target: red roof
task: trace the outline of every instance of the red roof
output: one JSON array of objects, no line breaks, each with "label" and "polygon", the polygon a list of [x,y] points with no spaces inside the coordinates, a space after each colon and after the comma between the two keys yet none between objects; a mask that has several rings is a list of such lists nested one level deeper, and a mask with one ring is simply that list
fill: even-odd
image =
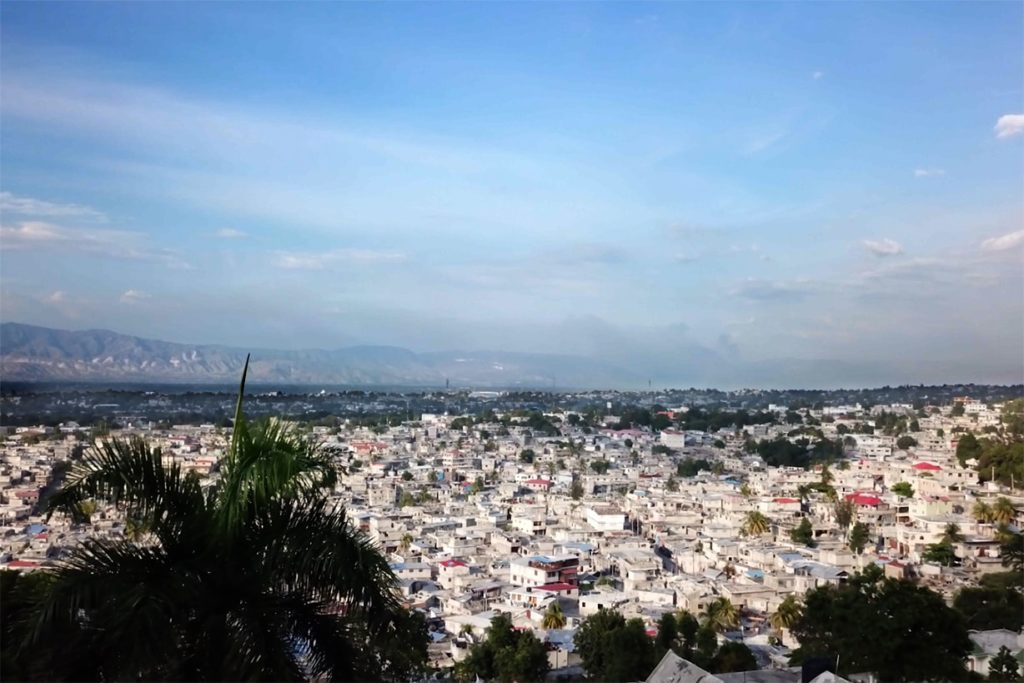
[{"label": "red roof", "polygon": [[26,560],[11,560],[7,565],[7,567],[20,568],[31,568],[38,567],[41,565],[37,562]]},{"label": "red roof", "polygon": [[450,568],[451,567],[463,567],[467,566],[464,562],[454,559],[448,559],[450,560],[445,560],[440,563],[442,566]]},{"label": "red roof", "polygon": [[541,591],[547,591],[558,592],[576,589],[576,586],[563,582],[558,582],[554,583],[548,584],[536,587],[536,590]]},{"label": "red roof", "polygon": [[920,462],[913,465],[913,469],[924,471],[941,471],[942,468],[939,466],[931,463],[925,462]]},{"label": "red roof", "polygon": [[549,486],[552,482],[549,480],[537,478],[538,479],[531,479],[526,481],[525,484],[536,485],[542,485]]},{"label": "red roof", "polygon": [[799,503],[800,501],[799,499],[783,497],[775,498],[774,497],[773,502],[786,504]]},{"label": "red roof", "polygon": [[879,505],[882,501],[879,497],[868,494],[857,493],[846,495],[845,500],[851,501],[858,505],[875,506]]}]

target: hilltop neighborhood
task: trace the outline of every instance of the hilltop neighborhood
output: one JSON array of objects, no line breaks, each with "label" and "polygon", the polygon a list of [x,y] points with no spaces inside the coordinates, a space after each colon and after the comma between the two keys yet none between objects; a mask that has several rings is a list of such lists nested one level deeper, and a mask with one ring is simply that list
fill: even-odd
[{"label": "hilltop neighborhood", "polygon": [[[978,585],[983,576],[1006,571],[999,531],[1024,528],[1024,492],[1012,466],[1006,482],[994,463],[987,474],[961,444],[1011,427],[1012,405],[984,403],[965,396],[948,405],[843,405],[791,408],[777,404],[721,427],[687,428],[689,406],[657,406],[650,421],[610,411],[484,412],[474,415],[425,414],[384,428],[341,421],[333,426],[295,423],[291,426],[332,455],[341,474],[331,496],[389,557],[406,606],[423,614],[430,635],[429,660],[434,670],[455,670],[485,638],[495,617],[506,616],[516,631],[532,631],[545,645],[551,677],[583,674],[575,635],[586,619],[605,609],[640,620],[653,638],[665,614],[705,614],[723,599],[736,609],[737,620],[716,633],[717,643],[741,642],[757,660],[745,681],[801,680],[789,660],[800,642],[775,616],[787,599],[826,585],[840,586],[870,566],[889,577],[912,579],[952,601],[959,590]],[[162,458],[213,482],[231,430],[214,424],[158,426],[142,421],[104,432],[74,423],[5,429],[0,470],[0,568],[30,572],[48,566],[88,536],[130,536],[145,544],[147,534],[112,506],[96,506],[88,524],[45,513],[45,499],[83,449],[106,439],[139,435],[161,448]],[[986,676],[991,659],[1007,648],[1018,661],[1024,657],[1024,638],[1019,630],[977,629],[968,669]],[[650,674],[649,681],[733,681],[736,674],[711,674],[670,651]],[[826,672],[819,681],[841,680]]]}]

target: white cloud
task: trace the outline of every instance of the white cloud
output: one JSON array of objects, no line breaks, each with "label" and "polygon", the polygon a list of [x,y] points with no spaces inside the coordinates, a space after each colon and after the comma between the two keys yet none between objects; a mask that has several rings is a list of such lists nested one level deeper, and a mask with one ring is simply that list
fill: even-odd
[{"label": "white cloud", "polygon": [[70,217],[105,223],[108,217],[103,213],[90,207],[76,204],[60,204],[32,198],[18,196],[5,191],[0,193],[0,211],[24,217]]},{"label": "white cloud", "polygon": [[863,244],[865,248],[875,255],[881,257],[903,254],[903,247],[897,242],[889,238],[885,238],[880,240],[864,240]]},{"label": "white cloud", "polygon": [[122,293],[119,299],[121,303],[128,304],[136,304],[151,298],[151,295],[143,291],[139,290],[130,289]]},{"label": "white cloud", "polygon": [[1024,114],[1007,114],[999,117],[994,128],[997,138],[1005,138],[1015,136],[1024,133]]},{"label": "white cloud", "polygon": [[919,168],[914,171],[914,177],[937,177],[945,175],[945,170],[938,168]]},{"label": "white cloud", "polygon": [[747,145],[744,152],[751,155],[760,153],[771,148],[781,141],[788,134],[784,131],[779,131],[770,133],[753,138]]},{"label": "white cloud", "polygon": [[981,243],[981,249],[985,251],[1004,251],[1016,248],[1024,245],[1024,230],[1019,230],[1004,235],[987,239]]},{"label": "white cloud", "polygon": [[336,249],[322,252],[278,252],[275,263],[279,268],[298,270],[322,270],[332,265],[345,264],[351,265],[362,264],[394,263],[403,261],[407,258],[404,253],[363,249]]},{"label": "white cloud", "polygon": [[812,79],[815,80],[819,80],[823,78],[825,74],[822,70],[817,70],[812,73]]},{"label": "white cloud", "polygon": [[65,292],[60,290],[56,290],[49,294],[43,299],[48,303],[55,304],[59,304],[63,303],[67,300],[67,296]]},{"label": "white cloud", "polygon": [[245,239],[249,237],[249,235],[243,231],[232,228],[223,228],[214,233],[215,237],[223,239]]},{"label": "white cloud", "polygon": [[127,260],[155,261],[176,269],[192,269],[176,250],[161,248],[152,248],[145,245],[146,236],[140,233],[120,230],[71,228],[44,221],[23,221],[12,225],[0,225],[0,250],[6,251],[25,250],[45,250],[83,253],[95,256]]}]

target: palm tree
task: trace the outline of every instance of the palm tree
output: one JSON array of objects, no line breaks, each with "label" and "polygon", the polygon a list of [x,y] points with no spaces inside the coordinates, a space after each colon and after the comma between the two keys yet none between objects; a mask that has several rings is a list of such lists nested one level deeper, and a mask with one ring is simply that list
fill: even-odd
[{"label": "palm tree", "polygon": [[716,632],[722,632],[739,626],[739,612],[729,599],[721,597],[711,602],[707,607],[705,612],[704,619],[705,625],[709,627]]},{"label": "palm tree", "polygon": [[52,573],[50,590],[40,597],[25,631],[26,652],[43,652],[55,642],[64,642],[82,670],[72,674],[96,680],[305,680],[319,677],[352,680],[386,677],[411,660],[395,663],[420,635],[398,601],[394,576],[385,557],[323,493],[337,478],[330,457],[273,419],[249,424],[241,411],[248,360],[243,373],[230,447],[221,462],[219,481],[208,487],[175,464],[165,465],[160,451],[138,438],[107,441],[75,462],[62,489],[51,498],[52,509],[80,518],[84,500],[95,499],[114,505],[146,531],[147,543],[141,546],[130,539],[93,538],[81,543]]},{"label": "palm tree", "polygon": [[972,516],[978,521],[982,523],[991,523],[994,518],[993,507],[984,501],[980,500],[974,503],[972,510]]},{"label": "palm tree", "polygon": [[406,533],[401,536],[400,542],[400,547],[403,553],[407,553],[411,546],[413,539],[412,534]]},{"label": "palm tree", "polygon": [[998,524],[1010,524],[1014,520],[1016,513],[1014,506],[1008,498],[1004,497],[999,497],[992,506],[992,520]]},{"label": "palm tree", "polygon": [[782,631],[791,628],[803,614],[803,607],[794,595],[788,595],[771,616],[770,621],[771,626],[778,631]]},{"label": "palm tree", "polygon": [[543,615],[542,626],[545,630],[561,629],[565,627],[567,620],[558,600],[554,600],[548,606]]},{"label": "palm tree", "polygon": [[963,541],[964,537],[960,530],[960,526],[955,523],[949,523],[945,526],[942,537],[940,542],[947,545],[954,545]]},{"label": "palm tree", "polygon": [[834,478],[832,473],[829,468],[829,466],[827,463],[822,466],[821,473],[821,483],[826,486],[830,485]]},{"label": "palm tree", "polygon": [[771,527],[771,521],[764,515],[757,511],[750,511],[747,515],[741,530],[744,535],[749,536],[757,536],[768,532]]}]

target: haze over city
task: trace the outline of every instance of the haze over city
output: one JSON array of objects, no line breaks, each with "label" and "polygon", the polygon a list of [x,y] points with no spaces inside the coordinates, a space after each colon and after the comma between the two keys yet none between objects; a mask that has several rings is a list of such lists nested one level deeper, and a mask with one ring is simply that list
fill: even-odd
[{"label": "haze over city", "polygon": [[[743,386],[743,369],[780,361],[801,386],[961,381],[1018,382],[1022,376],[1024,213],[1024,106],[1020,3],[962,4],[414,4],[310,4],[300,13],[278,4],[66,4],[7,3],[3,8],[0,102],[2,156],[0,318],[70,330],[100,328],[172,342],[299,349],[387,343],[422,352],[464,349],[579,354],[615,364],[662,383],[685,382],[701,367],[705,383]],[[786,384],[784,372],[747,384]]]}]

